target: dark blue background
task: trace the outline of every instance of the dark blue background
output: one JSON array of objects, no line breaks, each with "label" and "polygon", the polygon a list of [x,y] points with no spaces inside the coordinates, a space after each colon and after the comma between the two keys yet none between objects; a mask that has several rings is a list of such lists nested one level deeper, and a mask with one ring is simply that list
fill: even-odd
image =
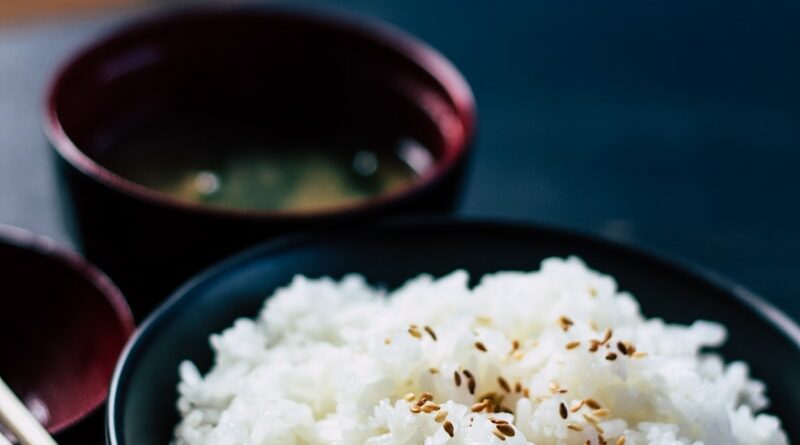
[{"label": "dark blue background", "polygon": [[[800,199],[800,50],[800,1],[606,1],[531,0],[506,2],[483,0],[345,0],[312,3],[338,6],[378,16],[408,30],[437,47],[460,68],[474,89],[479,108],[479,139],[462,209],[465,215],[503,217],[569,227],[664,251],[711,268],[744,284],[800,318]],[[15,223],[66,240],[58,215],[46,150],[39,128],[38,107],[45,81],[54,65],[79,44],[143,11],[138,10],[97,17],[0,30],[0,222]]]}]

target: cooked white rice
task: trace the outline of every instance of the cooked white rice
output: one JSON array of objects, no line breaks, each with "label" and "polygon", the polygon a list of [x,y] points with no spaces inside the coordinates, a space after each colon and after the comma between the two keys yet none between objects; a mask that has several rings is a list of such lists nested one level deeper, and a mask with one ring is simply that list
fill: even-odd
[{"label": "cooked white rice", "polygon": [[370,287],[360,275],[349,276],[340,281],[299,277],[268,299],[258,320],[240,319],[232,327],[210,339],[216,357],[212,370],[203,377],[189,361],[181,364],[178,406],[182,419],[174,434],[179,445],[381,445],[498,444],[573,445],[627,444],[781,445],[789,443],[777,417],[755,413],[766,406],[763,383],[748,379],[748,365],[737,361],[726,366],[718,355],[701,353],[700,348],[720,346],[727,335],[723,326],[702,320],[687,326],[665,324],[661,319],[644,319],[634,297],[618,290],[614,279],[589,270],[579,259],[546,259],[537,273],[503,272],[485,276],[477,287],[469,289],[467,273],[458,270],[439,280],[423,274],[391,293]]}]

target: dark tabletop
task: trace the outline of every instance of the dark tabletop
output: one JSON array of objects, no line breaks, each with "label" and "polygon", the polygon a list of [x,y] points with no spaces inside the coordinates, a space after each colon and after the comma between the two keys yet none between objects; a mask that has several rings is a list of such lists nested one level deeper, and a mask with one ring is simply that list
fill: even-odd
[{"label": "dark tabletop", "polygon": [[[459,67],[474,88],[479,108],[479,139],[462,211],[465,215],[499,217],[564,226],[656,249],[708,267],[743,283],[800,319],[800,198],[800,25],[800,3],[792,0],[763,2],[675,0],[661,1],[530,0],[499,2],[480,0],[351,0],[322,2],[372,14],[395,23],[437,47]],[[68,242],[61,220],[39,116],[43,88],[55,65],[80,44],[144,11],[133,11],[0,30],[0,221],[26,227]]]}]

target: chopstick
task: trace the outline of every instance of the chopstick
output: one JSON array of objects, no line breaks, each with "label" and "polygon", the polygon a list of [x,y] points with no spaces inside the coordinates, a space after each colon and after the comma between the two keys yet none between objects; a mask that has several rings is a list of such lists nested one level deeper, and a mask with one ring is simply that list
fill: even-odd
[{"label": "chopstick", "polygon": [[[22,445],[58,445],[54,440],[28,410],[0,377],[0,422],[12,432],[18,439]],[[5,439],[0,439],[0,445],[6,445],[1,441]]]}]

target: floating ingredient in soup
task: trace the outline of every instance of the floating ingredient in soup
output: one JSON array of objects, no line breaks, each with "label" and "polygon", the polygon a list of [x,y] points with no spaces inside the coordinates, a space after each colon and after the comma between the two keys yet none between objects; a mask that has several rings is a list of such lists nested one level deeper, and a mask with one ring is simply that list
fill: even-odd
[{"label": "floating ingredient in soup", "polygon": [[185,201],[229,208],[273,210],[315,210],[351,204],[364,199],[401,190],[419,178],[433,163],[433,158],[429,151],[413,140],[405,139],[395,147],[374,149],[360,148],[351,149],[334,146],[314,145],[280,147],[276,145],[252,143],[213,144],[205,141],[187,141],[157,134],[142,134],[111,146],[98,160],[112,171],[134,182]]}]

